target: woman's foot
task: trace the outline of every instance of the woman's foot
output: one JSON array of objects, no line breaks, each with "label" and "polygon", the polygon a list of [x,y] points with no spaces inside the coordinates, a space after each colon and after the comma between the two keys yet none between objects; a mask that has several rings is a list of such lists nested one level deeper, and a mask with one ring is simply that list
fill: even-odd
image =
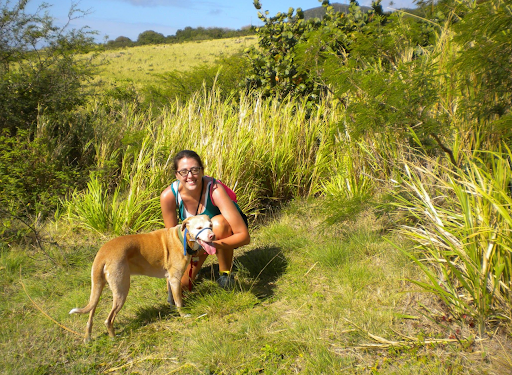
[{"label": "woman's foot", "polygon": [[226,271],[220,271],[220,276],[216,281],[220,287],[226,290],[230,290],[234,289],[235,285],[235,281],[233,276],[230,272]]}]

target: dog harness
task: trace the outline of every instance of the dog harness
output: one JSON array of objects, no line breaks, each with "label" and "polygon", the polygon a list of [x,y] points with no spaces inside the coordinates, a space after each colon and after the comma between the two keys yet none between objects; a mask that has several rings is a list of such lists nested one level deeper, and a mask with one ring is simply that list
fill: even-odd
[{"label": "dog harness", "polygon": [[187,238],[188,229],[185,229],[184,233],[182,235],[181,230],[178,230],[178,235],[180,240],[182,241],[184,249],[184,256],[190,255],[194,255],[196,254],[198,250],[194,250],[188,245]]},{"label": "dog harness", "polygon": [[[182,236],[181,231],[178,231],[179,237],[183,244],[184,252],[184,256],[189,255],[195,255],[195,252],[196,254],[198,250],[194,250],[188,245],[187,238],[188,229],[186,227]],[[207,227],[206,228],[202,228],[197,234],[194,239],[195,240],[190,240],[196,242],[200,234],[201,233],[206,230],[211,230],[211,228]]]},{"label": "dog harness", "polygon": [[[198,250],[194,250],[188,245],[187,238],[188,229],[186,227],[182,235],[181,230],[178,230],[178,233],[179,237],[183,244],[184,252],[184,256],[187,256],[187,254],[192,256],[189,273],[189,291],[192,291],[192,270],[193,266],[197,266],[199,257],[195,256]],[[197,236],[205,229],[211,229],[209,228],[203,228],[198,234],[195,239],[196,240],[197,240]]]},{"label": "dog harness", "polygon": [[[180,239],[183,243],[184,252],[184,256],[191,255],[192,257],[189,272],[189,291],[192,291],[192,270],[194,266],[198,267],[197,266],[199,258],[198,256],[194,256],[199,250],[194,250],[188,245],[187,238],[188,229],[186,227],[182,235],[181,230],[178,230],[178,234]],[[212,229],[207,227],[200,230],[195,237],[194,241],[197,241],[198,237],[199,237],[200,233],[206,230],[210,230]]]}]

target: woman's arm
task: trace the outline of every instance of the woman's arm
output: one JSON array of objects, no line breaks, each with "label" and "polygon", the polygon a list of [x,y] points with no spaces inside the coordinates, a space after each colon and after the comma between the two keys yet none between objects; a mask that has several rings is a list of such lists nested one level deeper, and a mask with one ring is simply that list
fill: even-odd
[{"label": "woman's arm", "polygon": [[231,227],[232,235],[223,239],[214,241],[216,248],[221,249],[233,249],[250,243],[250,237],[248,229],[239,212],[235,205],[222,186],[216,183],[212,188],[212,196],[222,215]]},{"label": "woman's arm", "polygon": [[160,199],[161,209],[165,227],[168,228],[174,227],[178,224],[178,220],[176,212],[176,202],[175,197],[172,191],[171,186],[168,186],[161,194]]}]

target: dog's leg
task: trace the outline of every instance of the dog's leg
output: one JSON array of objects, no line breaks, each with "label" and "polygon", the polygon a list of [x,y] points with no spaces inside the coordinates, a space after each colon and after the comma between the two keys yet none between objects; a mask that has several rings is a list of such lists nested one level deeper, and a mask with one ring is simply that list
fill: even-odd
[{"label": "dog's leg", "polygon": [[167,284],[168,298],[167,300],[171,307],[175,306],[175,302],[173,297],[172,292],[171,286],[169,278],[168,277],[166,282]]},{"label": "dog's leg", "polygon": [[180,278],[179,278],[175,276],[171,276],[169,281],[171,288],[172,294],[176,307],[180,310],[182,306],[183,308],[182,295],[181,282]]},{"label": "dog's leg", "polygon": [[95,313],[96,307],[95,305],[90,312],[89,315],[88,321],[86,326],[86,330],[84,342],[86,343],[90,342],[91,338],[92,329],[93,325],[93,317]]},{"label": "dog's leg", "polygon": [[97,304],[98,304],[101,294],[106,282],[103,272],[104,264],[99,261],[94,261],[91,273],[91,293],[89,302],[87,306],[83,308],[75,308],[70,311],[70,314],[78,313],[81,314],[89,312],[89,316],[85,332],[85,341],[86,343],[90,341],[93,324],[93,318]]},{"label": "dog's leg", "polygon": [[113,325],[115,318],[117,314],[123,306],[126,300],[130,286],[130,273],[129,266],[127,265],[120,270],[113,271],[114,276],[107,274],[107,280],[112,291],[113,299],[113,304],[112,309],[107,318],[105,322],[109,336],[114,339],[115,333]]},{"label": "dog's leg", "polygon": [[169,277],[168,282],[170,285],[174,302],[180,316],[185,317],[189,316],[188,314],[184,314],[182,311],[183,304],[182,293],[181,278],[184,272],[173,267],[169,273]]}]

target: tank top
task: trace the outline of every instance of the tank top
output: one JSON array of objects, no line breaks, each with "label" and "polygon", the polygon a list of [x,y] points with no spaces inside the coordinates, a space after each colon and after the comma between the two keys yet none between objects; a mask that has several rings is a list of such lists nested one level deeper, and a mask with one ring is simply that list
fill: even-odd
[{"label": "tank top", "polygon": [[[220,214],[221,213],[218,207],[213,204],[211,200],[210,193],[211,186],[213,182],[213,178],[207,183],[205,191],[206,192],[203,203],[204,210],[197,213],[199,215],[206,215],[212,218]],[[175,197],[176,201],[176,206],[178,209],[180,219],[183,220],[189,217],[196,215],[195,211],[194,213],[192,213],[187,211],[184,204],[179,191],[179,180],[175,180],[171,185],[171,189]],[[203,184],[205,181],[203,178]]]}]

